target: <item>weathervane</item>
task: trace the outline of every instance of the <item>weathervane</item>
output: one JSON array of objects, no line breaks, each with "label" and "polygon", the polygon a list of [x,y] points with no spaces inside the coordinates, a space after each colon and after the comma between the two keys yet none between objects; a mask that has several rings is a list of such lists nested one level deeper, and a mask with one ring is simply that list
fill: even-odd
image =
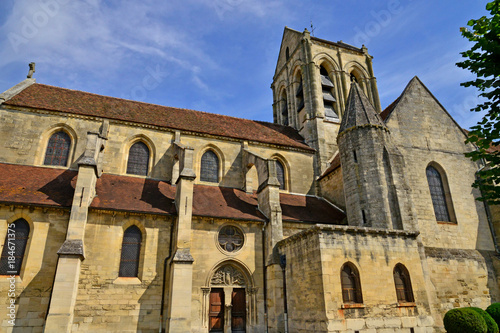
[{"label": "weathervane", "polygon": [[27,76],[27,78],[32,78],[33,74],[35,71],[35,62],[31,62],[30,64],[29,62],[29,72]]},{"label": "weathervane", "polygon": [[310,21],[311,23],[310,27],[311,25],[311,34],[314,38],[314,33],[315,27],[314,29],[313,24],[312,20]]}]

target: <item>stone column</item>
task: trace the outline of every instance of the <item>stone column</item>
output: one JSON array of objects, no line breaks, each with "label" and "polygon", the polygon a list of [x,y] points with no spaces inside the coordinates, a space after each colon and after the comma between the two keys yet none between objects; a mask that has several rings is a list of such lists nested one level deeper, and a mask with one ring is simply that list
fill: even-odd
[{"label": "stone column", "polygon": [[106,120],[102,125],[100,133],[89,132],[87,136],[87,143],[85,151],[81,158],[77,161],[79,168],[68,226],[66,239],[58,253],[59,257],[48,314],[45,326],[45,332],[70,332],[73,323],[74,309],[77,296],[81,262],[84,258],[84,246],[85,228],[88,216],[88,209],[95,195],[96,179],[102,175],[102,155],[109,125]]},{"label": "stone column", "polygon": [[168,332],[191,332],[191,311],[193,258],[190,253],[192,213],[193,193],[193,187],[195,176],[193,169],[193,156],[194,152],[193,148],[187,147],[179,143],[180,135],[176,132],[176,139],[174,143],[177,155],[179,159],[179,175],[176,185],[176,195],[175,202],[178,215],[175,226],[174,255],[170,263],[168,313],[166,327]]}]

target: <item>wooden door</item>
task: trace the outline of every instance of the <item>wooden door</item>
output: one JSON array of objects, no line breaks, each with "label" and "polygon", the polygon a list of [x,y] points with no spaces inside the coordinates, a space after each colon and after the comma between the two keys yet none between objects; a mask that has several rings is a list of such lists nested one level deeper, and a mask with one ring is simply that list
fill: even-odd
[{"label": "wooden door", "polygon": [[231,329],[232,333],[239,333],[246,332],[246,309],[245,288],[234,288],[232,294],[232,302],[231,325]]},{"label": "wooden door", "polygon": [[224,332],[224,292],[222,288],[212,288],[210,294],[209,320],[209,332]]}]

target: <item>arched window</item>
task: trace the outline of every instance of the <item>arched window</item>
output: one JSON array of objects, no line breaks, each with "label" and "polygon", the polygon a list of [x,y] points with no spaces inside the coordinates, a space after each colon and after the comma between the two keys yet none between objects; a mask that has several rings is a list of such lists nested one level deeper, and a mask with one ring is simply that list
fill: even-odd
[{"label": "arched window", "polygon": [[447,197],[441,173],[433,166],[429,165],[426,170],[427,180],[428,180],[429,188],[434,209],[436,220],[439,221],[449,222],[452,221],[450,217],[450,212],[447,199],[451,200],[451,198]]},{"label": "arched window", "polygon": [[288,60],[290,56],[289,51],[289,47],[287,47],[286,50],[286,60]]},{"label": "arched window", "polygon": [[58,131],[51,136],[48,142],[44,161],[44,165],[67,166],[68,160],[71,144],[71,139],[68,134],[63,131]]},{"label": "arched window", "polygon": [[394,279],[397,297],[398,302],[414,302],[414,300],[409,273],[405,266],[401,264],[397,264],[394,269]]},{"label": "arched window", "polygon": [[303,85],[301,72],[298,72],[296,76],[296,80],[295,80],[298,84],[298,86],[296,92],[296,98],[297,112],[299,112],[304,109],[305,104],[304,99]]},{"label": "arched window", "polygon": [[126,229],[124,233],[121,252],[121,258],[119,272],[119,277],[137,277],[138,273],[140,254],[142,238],[142,234],[139,228],[134,225]]},{"label": "arched window", "polygon": [[202,181],[218,183],[219,179],[219,160],[216,154],[212,150],[207,150],[203,155],[201,159],[201,163],[200,180]]},{"label": "arched window", "polygon": [[347,263],[342,266],[341,272],[341,279],[343,302],[346,303],[363,303],[361,289],[360,280],[358,271],[355,266],[351,263]]},{"label": "arched window", "polygon": [[333,94],[334,85],[328,74],[328,71],[322,66],[320,66],[320,73],[323,99],[325,112],[325,117],[328,119],[338,119],[338,114],[336,110],[336,100]]},{"label": "arched window", "polygon": [[281,96],[281,101],[282,105],[281,106],[282,124],[287,126],[288,125],[289,125],[288,105],[288,102],[286,92],[284,89]]},{"label": "arched window", "polygon": [[4,244],[0,260],[0,275],[19,275],[21,268],[30,230],[28,222],[23,219],[19,219],[8,226]]},{"label": "arched window", "polygon": [[130,147],[127,166],[127,174],[130,174],[147,176],[149,163],[150,154],[148,146],[140,141],[135,143]]},{"label": "arched window", "polygon": [[280,184],[280,189],[285,189],[285,170],[283,164],[278,160],[276,160],[276,165],[277,177]]}]

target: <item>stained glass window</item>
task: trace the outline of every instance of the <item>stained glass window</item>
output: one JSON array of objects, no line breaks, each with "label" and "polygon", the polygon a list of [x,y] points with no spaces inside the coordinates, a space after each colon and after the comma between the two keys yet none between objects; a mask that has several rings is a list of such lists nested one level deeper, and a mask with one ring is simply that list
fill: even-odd
[{"label": "stained glass window", "polygon": [[119,273],[119,277],[137,277],[139,264],[142,235],[140,229],[136,226],[130,226],[124,233],[122,245],[120,266]]},{"label": "stained glass window", "polygon": [[403,266],[403,265],[399,264],[394,267],[394,278],[396,291],[398,302],[414,302],[413,294],[408,270]]},{"label": "stained glass window", "polygon": [[285,173],[284,168],[280,161],[276,160],[276,165],[277,177],[280,184],[280,189],[285,189]]},{"label": "stained glass window", "polygon": [[0,259],[0,275],[19,275],[27,243],[30,230],[28,222],[23,219],[19,219],[9,225],[5,239],[2,252]]},{"label": "stained glass window", "polygon": [[447,204],[446,200],[446,196],[441,175],[438,170],[431,166],[427,166],[426,173],[430,191],[432,201],[437,222],[438,221],[451,221]]},{"label": "stained glass window", "polygon": [[68,134],[63,131],[58,131],[51,136],[48,142],[44,161],[44,165],[48,165],[65,166],[67,165],[70,148],[71,144],[71,140]]},{"label": "stained glass window", "polygon": [[341,273],[341,280],[343,300],[344,303],[361,303],[363,302],[362,298],[359,274],[356,268],[350,263],[346,263],[342,268]]},{"label": "stained glass window", "polygon": [[209,150],[202,155],[201,161],[201,165],[200,180],[202,181],[218,183],[219,167],[219,161],[217,155],[213,151]]},{"label": "stained glass window", "polygon": [[238,250],[243,246],[244,238],[243,234],[239,228],[232,226],[224,226],[219,232],[218,238],[219,244],[221,248],[228,252],[232,252]]},{"label": "stained glass window", "polygon": [[139,141],[133,144],[130,149],[129,152],[127,167],[127,174],[141,175],[146,176],[148,172],[149,160],[150,154],[149,149],[145,143]]}]

